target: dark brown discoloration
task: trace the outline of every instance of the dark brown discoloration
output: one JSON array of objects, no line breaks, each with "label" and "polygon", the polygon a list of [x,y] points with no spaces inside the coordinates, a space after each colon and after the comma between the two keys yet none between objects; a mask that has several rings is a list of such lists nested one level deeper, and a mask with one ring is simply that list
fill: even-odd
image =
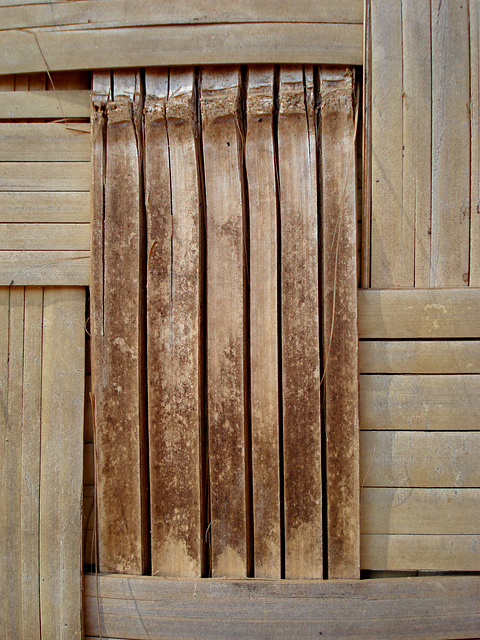
[{"label": "dark brown discoloration", "polygon": [[143,422],[143,379],[142,344],[143,340],[142,250],[141,196],[138,133],[135,126],[134,103],[126,98],[107,103],[106,162],[105,192],[104,279],[105,296],[103,303],[104,342],[102,351],[103,365],[103,394],[96,398],[97,414],[96,433],[98,513],[99,529],[99,567],[102,572],[141,573],[145,571],[147,556],[144,542],[146,527],[142,470]]},{"label": "dark brown discoloration", "polygon": [[244,294],[244,272],[243,209],[240,156],[241,144],[238,122],[238,109],[240,90],[240,69],[221,69],[205,72],[202,79],[202,109],[207,217],[207,345],[209,448],[211,495],[212,572],[214,576],[242,577],[246,575],[247,561],[246,536],[245,433]]},{"label": "dark brown discoloration", "polygon": [[250,232],[250,319],[252,435],[253,516],[254,524],[255,576],[261,578],[280,578],[281,567],[280,512],[280,479],[278,346],[277,297],[277,211],[275,165],[273,131],[273,66],[249,68],[247,110],[246,164],[249,198]]},{"label": "dark brown discoloration", "polygon": [[358,380],[357,276],[356,269],[355,135],[353,105],[353,72],[349,69],[331,69],[323,67],[320,74],[321,107],[322,195],[323,277],[323,320],[326,411],[326,431],[328,535],[328,578],[359,579],[360,561]]},{"label": "dark brown discoloration", "polygon": [[[200,253],[200,209],[194,133],[193,74],[192,70],[170,72],[170,95],[166,99],[167,72],[156,73],[158,86],[163,79],[165,93],[149,99],[146,105],[146,159],[145,170],[149,256],[147,277],[148,305],[148,367],[152,554],[152,575],[201,577],[201,535],[200,433],[201,427],[200,388],[201,374],[200,333],[201,308]],[[150,71],[147,75],[147,92],[154,73]]]},{"label": "dark brown discoloration", "polygon": [[[280,70],[280,108],[278,130],[282,264],[281,268],[283,411],[285,494],[285,561],[287,578],[321,578],[323,573],[322,544],[321,471],[320,349],[319,338],[318,245],[316,175],[316,164],[313,121],[313,105],[309,104],[306,112],[302,67],[286,68]],[[310,70],[307,87],[310,96],[313,84]]]}]

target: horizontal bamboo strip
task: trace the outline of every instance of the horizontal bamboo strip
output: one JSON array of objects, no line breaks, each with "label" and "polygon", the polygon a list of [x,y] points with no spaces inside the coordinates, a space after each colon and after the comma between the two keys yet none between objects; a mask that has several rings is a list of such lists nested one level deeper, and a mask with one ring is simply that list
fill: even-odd
[{"label": "horizontal bamboo strip", "polygon": [[0,223],[88,223],[90,219],[90,192],[22,192],[10,191],[8,192],[0,192]]},{"label": "horizontal bamboo strip", "polygon": [[90,268],[89,251],[1,251],[0,256],[0,286],[7,285],[69,285],[73,286],[88,285],[90,274]]},{"label": "horizontal bamboo strip", "polygon": [[397,430],[454,430],[463,431],[480,429],[480,375],[364,375],[360,375],[360,425],[362,429]]},{"label": "horizontal bamboo strip", "polygon": [[363,488],[361,498],[361,532],[365,534],[432,534],[451,535],[480,534],[480,489],[466,488],[457,489],[433,488],[417,488],[393,487],[391,488]]},{"label": "horizontal bamboo strip", "polygon": [[361,467],[360,478],[363,486],[394,487],[480,487],[480,467],[478,463],[480,452],[480,432],[425,432],[403,431],[362,431],[361,436]]},{"label": "horizontal bamboo strip", "polygon": [[179,24],[265,22],[333,22],[362,24],[363,16],[362,0],[338,0],[334,3],[324,0],[318,1],[312,4],[310,0],[300,0],[293,4],[285,0],[271,0],[267,3],[256,3],[249,0],[238,0],[233,3],[220,3],[216,0],[204,0],[200,3],[196,0],[186,0],[174,3],[163,3],[152,0],[137,0],[133,3],[126,3],[121,0],[85,1],[74,4],[64,2],[37,4],[38,0],[24,1],[19,3],[3,0],[0,12],[0,24],[2,29],[20,29],[56,26],[71,28],[154,26],[164,24]]},{"label": "horizontal bamboo strip", "polygon": [[[422,570],[443,571],[480,571],[480,555],[477,550],[480,542],[480,535],[400,535],[378,534],[362,534],[361,539],[361,563],[362,569],[412,571]],[[425,606],[424,596],[419,594],[419,601]]]},{"label": "horizontal bamboo strip", "polygon": [[68,124],[63,123],[0,123],[0,161],[90,161],[90,123]]},{"label": "horizontal bamboo strip", "polygon": [[45,63],[39,52],[39,46],[51,70],[87,69],[189,64],[241,63],[269,62],[286,63],[296,62],[350,64],[362,64],[363,26],[358,24],[266,23],[245,24],[135,27],[126,29],[90,29],[71,31],[49,31],[33,33],[17,30],[3,32],[0,42],[0,74],[29,73],[45,70]]},{"label": "horizontal bamboo strip", "polygon": [[0,110],[0,119],[49,118],[88,118],[90,113],[89,109],[90,99],[89,91],[83,90],[62,90],[58,91],[6,91],[1,93]]},{"label": "horizontal bamboo strip", "polygon": [[471,289],[399,289],[377,290],[358,290],[359,311],[359,338],[447,338],[480,337],[480,289]]},{"label": "horizontal bamboo strip", "polygon": [[148,639],[153,640],[177,638],[214,640],[236,638],[259,640],[264,638],[316,640],[323,637],[345,640],[350,637],[390,640],[409,639],[437,640],[443,637],[454,639],[477,638],[480,621],[478,602],[480,577],[444,577],[382,580],[330,581],[228,581],[224,580],[180,581],[115,576],[87,575],[85,579],[85,636],[99,637],[98,610],[102,621],[102,637]]},{"label": "horizontal bamboo strip", "polygon": [[90,224],[61,224],[41,223],[19,224],[7,223],[0,225],[0,251],[21,250],[35,250],[39,251],[50,250],[56,251],[61,250],[86,251],[90,250]]},{"label": "horizontal bamboo strip", "polygon": [[359,364],[361,373],[414,373],[430,374],[441,373],[445,374],[468,373],[480,373],[480,341],[361,341],[359,345]]},{"label": "horizontal bamboo strip", "polygon": [[90,162],[0,162],[0,191],[88,191],[90,187]]}]

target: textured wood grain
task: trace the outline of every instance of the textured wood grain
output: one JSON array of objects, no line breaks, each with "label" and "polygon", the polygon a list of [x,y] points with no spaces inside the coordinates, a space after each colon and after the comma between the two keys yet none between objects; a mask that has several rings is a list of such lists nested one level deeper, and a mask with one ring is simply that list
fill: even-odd
[{"label": "textured wood grain", "polygon": [[471,167],[470,240],[470,286],[480,286],[480,8],[477,0],[471,0],[469,4],[470,46],[470,111],[471,121],[470,125],[471,147],[470,153]]},{"label": "textured wood grain", "polygon": [[480,373],[480,341],[472,340],[435,340],[431,341],[361,341],[359,345],[359,364],[361,373],[393,373],[432,374],[436,373],[451,374]]},{"label": "textured wood grain", "polygon": [[[378,534],[363,534],[361,538],[361,556],[362,568],[375,570],[402,571],[414,570],[449,571],[480,571],[480,564],[477,550],[480,536],[476,535],[400,535]],[[422,602],[423,595],[419,595],[419,602]]]},{"label": "textured wood grain", "polygon": [[402,64],[403,53],[402,30],[402,2],[371,1],[372,91],[372,208],[371,253],[371,287],[384,287],[414,286],[414,211],[404,206],[403,181],[402,171],[403,165],[402,93],[403,89]]},{"label": "textured wood grain", "polygon": [[220,5],[214,0],[203,1],[200,5],[194,0],[190,0],[168,5],[150,0],[137,0],[134,5],[125,4],[118,0],[103,0],[102,2],[88,1],[66,7],[64,2],[56,4],[47,4],[2,2],[5,6],[0,9],[0,23],[3,29],[33,28],[58,26],[63,28],[122,27],[145,25],[217,23],[254,22],[319,22],[362,23],[362,0],[340,0],[333,5],[327,0],[322,0],[313,5],[307,0],[300,0],[294,7],[284,0],[275,0],[265,4],[260,4],[246,0],[238,0],[230,5]]},{"label": "textured wood grain", "polygon": [[88,161],[90,157],[90,124],[42,123],[0,123],[0,161]]},{"label": "textured wood grain", "polygon": [[[313,84],[312,72],[309,68],[305,87],[302,66],[280,68],[278,139],[281,235],[281,303],[283,414],[285,501],[285,572],[288,579],[321,578],[323,574],[322,545],[320,390],[319,301],[318,280],[318,240],[316,170],[316,154],[312,155],[310,135],[314,136],[314,126],[312,98]],[[305,95],[310,96],[309,102],[305,103]]]},{"label": "textured wood grain", "polygon": [[480,376],[476,374],[470,375],[360,375],[360,425],[362,429],[403,430],[457,430],[461,431],[478,430],[480,426],[478,419],[480,408]]},{"label": "textured wood grain", "polygon": [[70,90],[51,92],[44,92],[38,91],[34,93],[27,91],[13,91],[13,85],[10,90],[2,90],[2,100],[0,106],[0,118],[5,119],[44,118],[89,118],[89,103],[90,99],[89,92],[84,90]]},{"label": "textured wood grain", "polygon": [[[223,64],[293,62],[353,64],[362,64],[362,30],[362,24],[321,23],[280,23],[219,24],[182,26],[161,26],[60,31],[48,30],[37,32],[38,41],[51,70],[86,69],[161,66],[185,64]],[[45,70],[45,64],[39,53],[38,46],[33,33],[19,30],[3,31],[0,47],[0,70],[1,74],[26,73]]]},{"label": "textured wood grain", "polygon": [[477,463],[480,446],[480,432],[467,432],[457,433],[451,432],[363,431],[361,435],[361,466],[360,475],[362,486],[397,487],[480,487],[480,471]]},{"label": "textured wood grain", "polygon": [[417,289],[419,290],[360,290],[358,295],[359,309],[359,338],[383,339],[388,338],[414,339],[423,338],[480,338],[480,290],[469,289],[451,290]]},{"label": "textured wood grain", "polygon": [[27,192],[0,192],[0,223],[88,223],[90,219],[90,194],[86,192],[45,192],[41,193]]},{"label": "textured wood grain", "polygon": [[42,251],[47,250],[56,251],[60,250],[81,251],[88,251],[90,247],[90,224],[42,224],[32,223],[22,224],[6,223],[0,225],[0,251],[20,251],[37,250]]},{"label": "textured wood grain", "polygon": [[273,128],[273,111],[274,71],[273,66],[249,67],[247,105],[246,168],[248,188],[250,223],[250,319],[252,434],[252,466],[254,523],[255,574],[259,578],[279,578],[281,573],[280,456],[280,444],[278,334],[278,276],[277,272],[278,248],[276,173]]},{"label": "textured wood grain", "polygon": [[88,285],[90,277],[89,251],[0,251],[0,285],[33,285],[37,286],[48,285],[64,285],[69,286]]},{"label": "textured wood grain", "polygon": [[396,487],[394,488],[363,488],[362,493],[362,513],[361,526],[362,534],[400,534],[477,535],[480,531],[480,511],[478,507],[480,496],[480,489],[466,488],[414,488]]},{"label": "textured wood grain", "polygon": [[88,191],[90,180],[90,164],[86,162],[36,162],[32,163],[16,162],[0,162],[0,191]]},{"label": "textured wood grain", "polygon": [[[430,283],[431,253],[431,181],[432,130],[431,109],[431,9],[430,2],[419,3],[411,0],[402,0],[402,36],[403,50],[402,73],[403,85],[402,89],[403,159],[402,173],[403,183],[403,196],[402,203],[404,214],[411,225],[406,231],[414,237],[414,286],[419,287],[428,287]],[[389,220],[397,217],[398,213],[395,208],[386,213]],[[392,247],[394,252],[400,254],[402,249]],[[411,252],[405,259],[412,260]]]},{"label": "textured wood grain", "polygon": [[[55,637],[62,640],[82,638],[82,503],[84,364],[85,333],[84,329],[85,307],[85,289],[79,288],[44,288],[44,299],[42,365],[40,526],[40,596],[42,637]],[[63,349],[57,348],[61,339]]]},{"label": "textured wood grain", "polygon": [[[320,71],[321,121],[320,147],[321,153],[322,232],[323,354],[325,401],[328,551],[328,578],[356,579],[360,577],[359,474],[357,279],[356,265],[357,257],[356,228],[356,151],[353,101],[354,77],[352,69],[322,67]],[[313,118],[313,108],[308,116]]]},{"label": "textured wood grain", "polygon": [[241,141],[239,123],[240,69],[224,67],[203,72],[201,98],[206,197],[207,265],[207,365],[208,387],[209,454],[211,497],[212,576],[245,577],[247,570],[247,515],[246,511],[245,442],[247,422],[245,399],[246,356],[245,279],[244,204],[242,190]]},{"label": "textured wood grain", "polygon": [[146,86],[145,170],[146,184],[148,265],[147,290],[150,487],[151,507],[152,575],[200,577],[202,569],[202,515],[201,466],[202,407],[201,298],[202,291],[200,254],[201,212],[196,152],[195,105],[195,86],[193,69],[146,73]]},{"label": "textured wood grain", "polygon": [[[126,578],[118,576],[98,576],[99,602],[103,638],[147,638],[151,640],[181,638],[212,640],[230,638],[260,639],[269,636],[281,639],[300,638],[311,640],[321,637],[343,640],[359,637],[388,640],[423,638],[429,640],[477,638],[480,619],[478,604],[480,589],[478,576],[348,581],[312,581],[304,582],[282,581],[164,581],[150,578]],[[99,637],[96,596],[96,578],[86,575],[86,635]]]},{"label": "textured wood grain", "polygon": [[[145,570],[148,556],[144,537],[146,533],[146,496],[143,473],[144,440],[143,319],[143,274],[141,268],[143,250],[143,234],[138,135],[135,116],[139,107],[135,95],[107,102],[104,243],[103,346],[100,346],[104,367],[98,371],[104,391],[98,398],[95,384],[96,403],[99,413],[96,417],[96,450],[98,507],[99,565],[102,571],[141,573]],[[95,344],[96,358],[100,357]]]},{"label": "textured wood grain", "polygon": [[470,118],[469,105],[470,101],[468,23],[468,3],[444,3],[440,0],[432,0],[432,192],[431,265],[430,286],[441,286],[456,287],[468,285],[469,275],[470,180]]}]

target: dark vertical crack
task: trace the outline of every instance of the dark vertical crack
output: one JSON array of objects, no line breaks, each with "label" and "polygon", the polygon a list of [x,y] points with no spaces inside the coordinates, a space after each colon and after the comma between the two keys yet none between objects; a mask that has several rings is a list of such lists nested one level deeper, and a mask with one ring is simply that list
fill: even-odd
[{"label": "dark vertical crack", "polygon": [[200,302],[200,334],[199,352],[200,374],[199,378],[200,436],[200,477],[201,513],[200,517],[201,555],[201,577],[211,577],[211,544],[210,525],[211,521],[210,504],[209,445],[207,392],[208,387],[207,370],[207,273],[206,269],[207,249],[206,218],[206,192],[204,171],[202,125],[200,97],[201,99],[201,70],[197,68],[195,72],[194,98],[195,120],[195,125],[194,129],[200,211],[199,230],[199,243],[200,259],[199,270],[200,284],[199,288]]},{"label": "dark vertical crack", "polygon": [[279,453],[280,533],[280,554],[281,578],[285,579],[285,507],[284,448],[283,425],[283,389],[282,380],[283,376],[282,367],[282,319],[281,258],[282,254],[281,247],[281,218],[278,136],[280,66],[274,66],[273,93],[273,110],[272,119],[274,154],[274,161],[276,196],[276,222],[277,264],[277,345],[278,379]]}]

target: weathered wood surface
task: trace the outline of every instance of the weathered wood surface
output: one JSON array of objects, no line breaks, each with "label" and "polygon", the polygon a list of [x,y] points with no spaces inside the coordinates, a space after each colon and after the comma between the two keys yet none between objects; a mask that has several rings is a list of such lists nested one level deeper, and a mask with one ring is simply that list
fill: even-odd
[{"label": "weathered wood surface", "polygon": [[480,487],[480,471],[478,463],[480,448],[480,432],[459,432],[363,431],[360,438],[361,464],[360,477],[362,486],[389,487]]},{"label": "weathered wood surface", "polygon": [[240,67],[222,68],[203,71],[201,93],[206,199],[207,285],[207,354],[210,492],[211,510],[211,560],[213,576],[242,577],[247,575],[247,524],[246,441],[247,433],[246,374],[246,289],[245,218],[241,160],[242,144],[239,117],[240,81]]},{"label": "weathered wood surface", "polygon": [[[322,267],[323,355],[325,403],[327,502],[328,578],[354,579],[360,577],[359,429],[358,414],[358,339],[357,312],[356,173],[355,121],[353,104],[354,78],[352,69],[322,67],[320,71],[320,91],[321,99],[320,122],[321,173]],[[314,130],[312,105],[309,113],[310,127]]]},{"label": "weathered wood surface", "polygon": [[307,0],[300,0],[294,7],[285,0],[275,0],[263,5],[246,0],[238,0],[228,5],[220,5],[214,0],[205,0],[200,4],[194,0],[189,0],[171,5],[151,0],[138,0],[133,4],[126,5],[119,0],[85,1],[67,8],[64,2],[43,4],[35,2],[12,2],[8,0],[2,0],[0,7],[0,22],[2,30],[15,29],[27,29],[58,26],[64,29],[127,27],[144,25],[220,23],[253,22],[333,22],[362,24],[362,0],[340,0],[333,5],[327,0],[322,0],[313,5]]},{"label": "weathered wood surface", "polygon": [[359,199],[362,208],[361,225],[362,232],[361,239],[361,279],[359,284],[364,288],[370,288],[371,270],[371,233],[372,211],[372,121],[372,84],[371,80],[372,66],[371,8],[371,0],[364,0],[364,37],[363,70],[362,117],[359,121],[363,122],[362,137],[362,169],[361,173],[362,187],[362,195]]},{"label": "weathered wood surface", "polygon": [[148,399],[151,515],[152,575],[183,577],[200,577],[202,570],[202,542],[204,535],[202,515],[204,511],[201,462],[203,433],[201,325],[201,231],[202,225],[196,152],[195,105],[195,81],[193,69],[170,71],[146,71],[145,165],[148,263],[147,269]]},{"label": "weathered wood surface", "polygon": [[429,640],[478,638],[480,582],[478,577],[446,577],[380,580],[307,582],[279,581],[168,581],[149,578],[128,578],[116,576],[85,577],[86,637],[99,637],[96,595],[98,585],[102,637],[158,640],[162,638],[221,639],[229,638],[256,639],[271,637],[282,639],[301,638],[306,640],[324,638],[343,640],[361,637],[394,640],[401,638],[416,640],[420,637]]},{"label": "weathered wood surface", "polygon": [[384,339],[393,338],[412,339],[426,338],[430,339],[443,338],[480,338],[480,290],[470,289],[422,289],[416,290],[358,290],[359,311],[359,338]]},{"label": "weathered wood surface", "polygon": [[[318,238],[316,172],[316,154],[312,154],[310,134],[314,137],[313,98],[313,79],[311,67],[306,74],[306,85],[301,66],[284,66],[280,70],[278,132],[279,188],[281,231],[281,311],[283,408],[285,537],[285,576],[290,579],[321,578],[323,574],[322,529],[322,508],[320,372],[318,258]],[[308,104],[304,96],[309,96]]]},{"label": "weathered wood surface", "polygon": [[281,572],[280,435],[280,406],[278,336],[278,246],[276,168],[273,128],[274,72],[273,66],[249,67],[248,79],[246,148],[245,152],[250,222],[250,324],[252,433],[252,463],[255,576],[259,578],[280,578]]},{"label": "weathered wood surface", "polygon": [[[99,566],[101,570],[129,573],[142,573],[147,566],[148,556],[146,541],[147,523],[146,489],[144,485],[145,425],[144,388],[143,371],[144,367],[143,318],[144,313],[142,260],[144,255],[139,151],[138,142],[138,110],[142,108],[137,95],[139,75],[133,73],[125,80],[133,89],[129,97],[121,96],[106,104],[106,122],[103,285],[104,289],[103,310],[103,345],[95,341],[95,356],[96,366],[93,371],[103,389],[97,396],[97,382],[94,381],[96,414],[96,470],[98,505]],[[114,74],[114,82],[122,86],[122,78],[120,72]],[[95,306],[102,305],[102,300],[94,300]],[[93,215],[102,215],[101,210]]]},{"label": "weathered wood surface", "polygon": [[90,224],[48,224],[26,223],[20,224],[6,223],[0,225],[0,251],[43,251],[47,250],[56,251],[60,250],[83,251],[88,251],[90,247]]},{"label": "weathered wood surface", "polygon": [[434,340],[430,341],[360,341],[359,346],[359,364],[361,373],[368,373],[433,374],[437,373],[452,374],[480,373],[480,341],[474,340]]},{"label": "weathered wood surface", "polygon": [[471,186],[470,219],[470,286],[480,286],[480,6],[476,0],[471,0],[469,4],[470,46],[470,106],[471,124],[470,128],[471,144]]},{"label": "weathered wood surface", "polygon": [[32,285],[40,286],[44,285],[81,286],[88,285],[90,278],[90,251],[0,251],[0,285]]},{"label": "weathered wood surface", "polygon": [[0,191],[88,191],[90,183],[90,162],[35,162],[31,163],[19,162],[0,162]]},{"label": "weathered wood surface", "polygon": [[[361,539],[361,556],[362,568],[374,570],[400,571],[419,570],[468,572],[473,571],[480,571],[480,561],[478,551],[480,535],[400,535],[378,534],[362,534]],[[475,607],[477,611],[480,595],[477,591]],[[419,593],[419,602],[425,607],[423,596]],[[478,624],[474,638],[478,637]]]},{"label": "weathered wood surface", "polygon": [[[85,292],[83,288],[44,288],[42,370],[40,522],[40,596],[42,637],[73,638],[81,639],[82,577],[82,502],[84,361],[85,334],[84,329],[85,305]],[[57,348],[61,339],[62,349]]]},{"label": "weathered wood surface", "polygon": [[295,62],[349,64],[362,64],[362,39],[363,29],[361,24],[325,23],[253,23],[242,24],[218,24],[175,26],[161,26],[122,28],[37,31],[38,45],[34,33],[20,30],[3,31],[0,46],[0,74],[27,73],[45,70],[45,63],[39,52],[39,45],[51,70],[87,69],[159,66],[190,64],[290,63]]},{"label": "weathered wood surface", "polygon": [[89,118],[90,91],[82,90],[65,90],[48,92],[34,91],[33,96],[31,91],[13,91],[13,85],[10,90],[2,90],[2,99],[0,103],[0,119],[46,118]]},{"label": "weathered wood surface", "polygon": [[469,3],[444,3],[440,0],[432,0],[432,7],[432,141],[432,197],[430,286],[443,286],[456,287],[469,285],[470,217],[470,128],[469,31]]},{"label": "weathered wood surface", "polygon": [[0,123],[0,161],[33,161],[37,162],[48,161],[90,161],[90,127],[89,123],[81,124],[49,123]]},{"label": "weathered wood surface", "polygon": [[407,487],[369,488],[362,489],[362,507],[361,528],[362,534],[403,534],[478,535],[480,531],[480,511],[478,507],[480,496],[480,489],[474,488],[411,488]]},{"label": "weathered wood surface", "polygon": [[90,192],[80,192],[0,192],[0,223],[88,223],[90,219]]},{"label": "weathered wood surface", "polygon": [[479,415],[480,409],[480,375],[360,375],[360,425],[362,429],[399,430],[418,430],[475,431],[480,429]]}]

